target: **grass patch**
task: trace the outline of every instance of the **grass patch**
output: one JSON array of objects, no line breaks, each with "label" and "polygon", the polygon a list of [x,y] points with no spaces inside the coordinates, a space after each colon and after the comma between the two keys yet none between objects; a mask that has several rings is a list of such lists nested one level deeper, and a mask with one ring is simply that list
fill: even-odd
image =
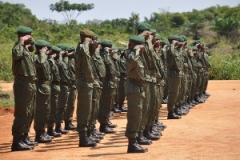
[{"label": "grass patch", "polygon": [[14,104],[14,97],[13,92],[6,92],[2,91],[1,87],[0,89],[0,94],[9,95],[9,98],[4,97],[0,97],[0,107],[5,109],[8,108],[13,108]]}]

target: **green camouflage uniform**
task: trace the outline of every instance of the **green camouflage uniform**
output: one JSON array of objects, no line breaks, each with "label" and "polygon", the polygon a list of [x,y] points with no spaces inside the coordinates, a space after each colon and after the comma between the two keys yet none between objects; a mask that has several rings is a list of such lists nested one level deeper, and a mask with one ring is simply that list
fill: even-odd
[{"label": "green camouflage uniform", "polygon": [[117,77],[120,74],[116,68],[116,67],[112,59],[109,54],[110,54],[108,50],[105,47],[104,49],[100,51],[100,54],[106,67],[106,76],[103,81],[103,86],[102,93],[100,99],[100,106],[98,119],[99,123],[104,125],[108,124],[109,120],[109,114],[113,106],[116,93],[117,84],[118,80]]},{"label": "green camouflage uniform", "polygon": [[24,133],[28,133],[33,119],[35,106],[36,104],[36,87],[35,83],[36,77],[36,71],[34,62],[32,57],[29,51],[24,45],[22,42],[18,41],[19,42],[16,42],[12,49],[12,72],[14,76],[14,82],[13,86],[14,98],[15,105],[14,110],[14,118],[12,128],[12,136],[20,138]]},{"label": "green camouflage uniform", "polygon": [[36,132],[41,133],[45,132],[45,128],[47,124],[50,112],[50,96],[51,90],[50,86],[51,82],[51,72],[50,65],[47,59],[47,56],[45,52],[37,52],[35,56],[34,55],[34,60],[36,65],[37,79],[37,88],[36,103],[36,107],[34,121],[34,128]]},{"label": "green camouflage uniform", "polygon": [[77,102],[77,131],[80,133],[87,133],[88,128],[90,124],[90,120],[92,111],[93,88],[93,83],[95,78],[94,76],[93,69],[92,58],[90,54],[89,45],[91,42],[91,40],[87,38],[86,37],[83,43],[79,43],[76,49],[76,85],[78,93]]},{"label": "green camouflage uniform", "polygon": [[127,125],[126,129],[125,136],[129,138],[136,138],[138,134],[136,133],[141,130],[142,116],[143,113],[142,108],[143,104],[143,100],[145,96],[144,87],[145,79],[144,72],[144,64],[139,52],[140,48],[137,46],[134,47],[136,48],[127,50],[126,60],[127,64],[127,80],[125,88],[127,97],[128,108],[127,119]]},{"label": "green camouflage uniform", "polygon": [[49,58],[48,60],[51,68],[52,80],[51,86],[50,103],[50,113],[48,121],[48,127],[53,127],[55,122],[56,122],[57,109],[58,103],[58,98],[60,90],[60,81],[59,70],[55,60],[53,58]]},{"label": "green camouflage uniform", "polygon": [[68,68],[70,81],[69,82],[69,94],[68,99],[67,106],[66,110],[64,114],[64,120],[65,122],[69,122],[72,121],[73,117],[74,108],[76,97],[76,88],[75,79],[76,81],[75,74],[75,58],[73,57],[68,57]]}]

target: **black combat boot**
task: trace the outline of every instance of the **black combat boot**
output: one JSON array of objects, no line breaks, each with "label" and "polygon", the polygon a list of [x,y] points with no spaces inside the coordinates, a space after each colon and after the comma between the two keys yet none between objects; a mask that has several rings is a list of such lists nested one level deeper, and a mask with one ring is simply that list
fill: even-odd
[{"label": "black combat boot", "polygon": [[13,136],[13,142],[11,147],[11,151],[22,151],[31,150],[32,148],[32,147],[26,144],[22,141],[22,136]]},{"label": "black combat boot", "polygon": [[145,128],[143,134],[147,139],[154,140],[159,140],[160,139],[160,135],[156,135],[151,133],[150,128],[150,126],[145,126]]},{"label": "black combat boot", "polygon": [[62,128],[61,127],[61,123],[56,123],[55,131],[58,133],[65,134],[67,134],[69,131]]},{"label": "black combat boot", "polygon": [[159,128],[163,131],[165,131],[163,130],[167,128],[167,126],[166,125],[161,122],[160,123],[157,119],[155,123],[158,127]]},{"label": "black combat boot", "polygon": [[26,144],[30,146],[34,147],[38,145],[38,142],[33,142],[35,141],[30,140],[30,136],[29,138],[28,133],[24,133],[24,135],[22,137],[22,141]]},{"label": "black combat boot", "polygon": [[72,121],[65,121],[65,130],[76,130],[77,127],[73,125]]},{"label": "black combat boot", "polygon": [[80,133],[79,136],[80,140],[79,141],[79,147],[95,147],[96,146],[96,142],[91,139],[87,136],[87,133]]},{"label": "black combat boot", "polygon": [[42,132],[40,131],[36,131],[36,134],[35,141],[39,143],[48,143],[52,141],[52,137],[51,137],[48,135],[43,131]]},{"label": "black combat boot", "polygon": [[146,148],[144,148],[138,144],[136,138],[129,138],[128,141],[128,146],[127,153],[144,153],[148,151],[148,149]]},{"label": "black combat boot", "polygon": [[120,111],[118,104],[114,104],[112,110],[114,113],[121,113],[121,109]]},{"label": "black combat boot", "polygon": [[143,132],[139,132],[137,139],[137,142],[141,145],[148,145],[152,144],[152,141],[151,140],[146,138],[146,137],[143,136]]},{"label": "black combat boot", "polygon": [[175,114],[181,116],[182,116],[182,112],[181,105],[176,105],[174,111]]},{"label": "black combat boot", "polygon": [[111,128],[106,124],[100,124],[99,132],[100,130],[100,132],[109,133],[115,133],[116,131],[112,128]]},{"label": "black combat boot", "polygon": [[119,108],[121,111],[122,112],[127,112],[128,108],[122,103],[120,105],[119,103]]},{"label": "black combat boot", "polygon": [[116,128],[117,126],[117,124],[113,124],[112,122],[108,121],[107,126],[108,124],[108,127],[112,128]]},{"label": "black combat boot", "polygon": [[100,132],[98,129],[94,128],[93,131],[95,134],[99,135],[104,137],[105,135],[105,133],[104,132]]},{"label": "black combat boot", "polygon": [[62,135],[62,134],[57,132],[53,130],[53,127],[48,127],[47,134],[54,137],[61,137]]},{"label": "black combat boot", "polygon": [[182,117],[173,112],[169,112],[168,115],[167,119],[180,119]]}]

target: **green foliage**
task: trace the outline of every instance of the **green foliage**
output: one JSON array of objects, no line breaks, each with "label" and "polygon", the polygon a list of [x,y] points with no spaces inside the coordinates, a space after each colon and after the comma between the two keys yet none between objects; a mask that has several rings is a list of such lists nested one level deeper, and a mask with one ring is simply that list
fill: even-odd
[{"label": "green foliage", "polygon": [[3,92],[0,87],[0,94],[7,94],[11,97],[9,98],[1,98],[0,96],[0,107],[5,108],[12,108],[14,105],[14,97],[12,92]]},{"label": "green foliage", "polygon": [[12,68],[11,63],[12,65],[11,58],[11,48],[13,44],[0,44],[0,49],[1,47],[0,54],[0,78],[1,80],[10,81],[13,79],[11,68]]},{"label": "green foliage", "polygon": [[[86,28],[93,30],[98,36],[99,40],[108,39],[113,41],[114,45],[127,47],[129,37],[134,34],[136,34],[136,27],[140,22],[140,18],[138,13],[132,13],[128,19],[124,18],[118,18],[111,20],[100,20],[96,19],[87,21],[86,24],[80,24],[74,19],[73,12],[76,11],[75,14],[79,14],[83,11],[89,10],[94,8],[94,4],[71,4],[67,1],[61,0],[54,4],[50,5],[50,10],[58,12],[62,14],[71,14],[67,24],[60,24],[53,20],[49,19],[43,20],[39,20],[22,4],[13,4],[0,2],[0,56],[0,79],[9,81],[13,78],[11,70],[11,50],[13,43],[17,40],[16,29],[21,25],[25,25],[31,27],[33,30],[32,34],[35,39],[44,39],[55,45],[59,43],[64,43],[75,47],[80,38],[79,33],[80,30]],[[212,68],[211,78],[216,79],[240,79],[239,69],[235,65],[239,65],[239,50],[232,51],[231,47],[239,45],[239,25],[240,13],[239,6],[234,7],[222,6],[213,6],[200,11],[196,10],[192,10],[192,12],[178,13],[173,13],[163,10],[152,13],[149,18],[145,17],[143,21],[148,23],[165,39],[172,34],[178,35],[183,34],[187,36],[189,45],[194,39],[200,39],[207,44],[213,42],[219,42],[216,48],[212,49],[212,54],[211,58]],[[231,59],[235,64],[230,64]]]}]

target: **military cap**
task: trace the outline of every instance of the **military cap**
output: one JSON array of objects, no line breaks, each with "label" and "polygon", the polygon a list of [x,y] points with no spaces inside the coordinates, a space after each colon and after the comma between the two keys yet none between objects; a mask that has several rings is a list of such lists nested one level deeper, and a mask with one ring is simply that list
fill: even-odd
[{"label": "military cap", "polygon": [[145,39],[144,38],[140,36],[134,35],[135,36],[131,36],[129,40],[131,42],[133,42],[137,44],[144,44],[145,43]]},{"label": "military cap", "polygon": [[67,50],[68,46],[65,44],[58,44],[57,47],[58,47],[62,50]]},{"label": "military cap", "polygon": [[51,47],[52,51],[56,52],[60,52],[61,50],[62,49],[56,46],[52,46],[52,49]]},{"label": "military cap", "polygon": [[110,47],[111,49],[112,45],[112,42],[109,40],[103,40],[99,43],[104,47]]},{"label": "military cap", "polygon": [[33,32],[32,31],[32,29],[26,26],[21,26],[17,29],[17,33],[25,33],[25,34]]},{"label": "military cap", "polygon": [[80,35],[85,36],[94,37],[95,35],[96,34],[92,31],[87,29],[84,29],[80,31]]},{"label": "military cap", "polygon": [[156,38],[157,40],[161,40],[161,38],[160,34],[156,34]]},{"label": "military cap", "polygon": [[68,46],[66,50],[69,52],[75,51],[75,47],[69,46]]},{"label": "military cap", "polygon": [[121,51],[119,52],[126,50],[126,48],[124,47],[118,47],[118,51]]},{"label": "military cap", "polygon": [[150,30],[151,29],[151,25],[147,23],[139,23],[137,27],[137,30]]},{"label": "military cap", "polygon": [[162,46],[168,45],[169,47],[170,43],[168,41],[162,40],[159,42],[163,45]]},{"label": "military cap", "polygon": [[187,41],[187,37],[183,35],[180,35],[180,37],[181,37],[185,40],[183,41]]},{"label": "military cap", "polygon": [[178,36],[176,35],[170,35],[168,38],[168,40],[178,40]]},{"label": "military cap", "polygon": [[178,37],[178,41],[180,42],[184,42],[185,41],[183,37],[179,36]]},{"label": "military cap", "polygon": [[47,47],[51,48],[52,46],[52,45],[49,41]]},{"label": "military cap", "polygon": [[45,47],[46,46],[47,48],[50,43],[44,40],[38,40],[34,42],[36,43],[35,44],[36,46]]},{"label": "military cap", "polygon": [[150,29],[151,34],[155,34],[156,33],[156,29]]},{"label": "military cap", "polygon": [[203,43],[199,40],[195,40],[192,44],[192,45],[201,44]]},{"label": "military cap", "polygon": [[193,51],[197,51],[198,49],[196,46],[192,46],[191,48]]}]

